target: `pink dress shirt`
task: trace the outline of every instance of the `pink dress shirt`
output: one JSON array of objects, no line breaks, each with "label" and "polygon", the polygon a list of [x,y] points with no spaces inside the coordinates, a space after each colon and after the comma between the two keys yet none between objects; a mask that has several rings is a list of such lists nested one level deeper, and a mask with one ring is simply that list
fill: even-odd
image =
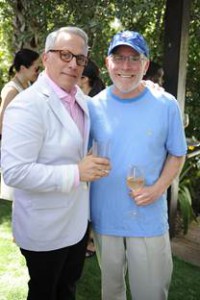
[{"label": "pink dress shirt", "polygon": [[[49,84],[57,95],[72,118],[77,126],[79,130],[82,137],[84,138],[84,113],[82,109],[78,103],[77,102],[75,97],[77,90],[75,86],[69,93],[68,93],[62,89],[53,81],[51,79],[48,75],[48,74],[44,72],[44,75]],[[79,185],[80,179],[78,165],[77,166],[75,176],[74,185],[75,187]]]}]

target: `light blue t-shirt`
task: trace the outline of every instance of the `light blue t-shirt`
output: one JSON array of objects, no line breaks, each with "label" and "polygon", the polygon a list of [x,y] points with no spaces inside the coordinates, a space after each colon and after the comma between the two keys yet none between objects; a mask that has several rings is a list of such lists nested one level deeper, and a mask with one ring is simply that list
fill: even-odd
[{"label": "light blue t-shirt", "polygon": [[159,177],[168,154],[175,156],[182,156],[186,154],[187,149],[180,111],[176,99],[171,95],[165,92],[147,88],[136,98],[125,100],[119,98],[112,93],[112,85],[90,100],[88,104],[91,118],[91,138],[97,140],[110,140],[111,144],[110,156],[112,169],[108,177],[103,178],[91,184],[91,219],[95,231],[99,234],[131,237],[138,236],[155,236],[163,234],[168,230],[168,220],[166,194],[164,194],[152,204],[145,206],[137,206],[134,201],[129,195],[129,191],[126,182],[127,171],[130,164],[138,165],[143,168],[145,175],[145,185],[151,185],[155,183]]}]

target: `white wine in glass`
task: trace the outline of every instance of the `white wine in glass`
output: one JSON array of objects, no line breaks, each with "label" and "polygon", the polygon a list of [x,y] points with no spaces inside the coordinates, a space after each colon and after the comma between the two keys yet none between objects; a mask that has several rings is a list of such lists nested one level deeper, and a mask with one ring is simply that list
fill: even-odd
[{"label": "white wine in glass", "polygon": [[128,170],[126,182],[127,182],[127,185],[131,190],[136,191],[140,190],[144,185],[144,175],[143,171],[140,167],[136,166],[130,166]]}]

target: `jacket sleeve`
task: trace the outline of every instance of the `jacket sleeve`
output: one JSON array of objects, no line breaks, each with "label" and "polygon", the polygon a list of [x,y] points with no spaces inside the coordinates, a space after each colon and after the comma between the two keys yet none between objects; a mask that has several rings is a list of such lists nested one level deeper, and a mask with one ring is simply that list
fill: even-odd
[{"label": "jacket sleeve", "polygon": [[[42,146],[46,137],[45,132],[43,106],[37,103],[37,99],[27,99],[28,94],[26,92],[26,97],[23,95],[26,91],[19,94],[6,109],[3,122],[2,144],[1,155],[1,165],[4,179],[6,184],[16,188],[39,192],[49,192],[54,191],[69,192],[74,188],[75,172],[77,165],[64,163],[60,161],[50,162],[39,159]],[[30,94],[30,98],[34,96]],[[47,153],[48,155],[48,149],[46,149]]]}]

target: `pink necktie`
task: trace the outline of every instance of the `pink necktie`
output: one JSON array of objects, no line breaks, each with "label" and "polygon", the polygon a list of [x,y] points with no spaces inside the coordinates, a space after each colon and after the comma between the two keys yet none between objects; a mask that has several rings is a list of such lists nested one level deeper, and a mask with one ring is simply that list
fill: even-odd
[{"label": "pink necktie", "polygon": [[66,95],[67,96],[63,98],[63,101],[72,118],[78,127],[83,137],[84,131],[84,113],[82,109],[76,101],[75,97],[76,91],[75,87],[71,92]]}]

